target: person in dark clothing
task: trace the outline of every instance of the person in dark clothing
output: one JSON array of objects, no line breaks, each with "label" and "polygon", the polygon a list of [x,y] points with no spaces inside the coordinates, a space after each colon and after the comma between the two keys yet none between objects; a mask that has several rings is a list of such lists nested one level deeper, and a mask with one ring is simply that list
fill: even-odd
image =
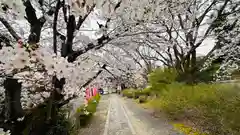
[{"label": "person in dark clothing", "polygon": [[103,95],[104,92],[102,88],[99,88],[98,90],[101,95]]},{"label": "person in dark clothing", "polygon": [[121,84],[121,88],[122,90],[126,89],[126,87],[124,83]]}]

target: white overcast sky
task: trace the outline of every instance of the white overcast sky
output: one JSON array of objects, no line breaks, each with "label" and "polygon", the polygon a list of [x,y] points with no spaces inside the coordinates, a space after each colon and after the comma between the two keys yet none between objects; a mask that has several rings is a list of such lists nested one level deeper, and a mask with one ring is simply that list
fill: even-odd
[{"label": "white overcast sky", "polygon": [[215,41],[211,38],[205,40],[204,41],[200,47],[198,48],[197,49],[197,54],[201,56],[201,55],[205,55],[212,49],[215,44]]}]

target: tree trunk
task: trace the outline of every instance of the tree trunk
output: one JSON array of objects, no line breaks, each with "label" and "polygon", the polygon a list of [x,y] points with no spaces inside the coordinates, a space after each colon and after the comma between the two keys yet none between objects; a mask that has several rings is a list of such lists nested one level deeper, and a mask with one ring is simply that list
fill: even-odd
[{"label": "tree trunk", "polygon": [[[16,119],[24,116],[24,112],[22,108],[20,100],[21,96],[21,84],[20,82],[19,84],[17,79],[10,78],[6,78],[3,85],[4,85],[5,91],[5,102],[4,119],[8,121],[4,122],[3,127],[4,128],[11,131],[11,135],[21,135],[20,131],[21,133],[24,124],[22,124],[22,122],[15,121],[18,120]],[[13,122],[15,123],[12,123]]]},{"label": "tree trunk", "polygon": [[17,117],[22,117],[24,113],[22,108],[20,100],[21,92],[21,83],[18,83],[17,79],[8,78],[4,81],[5,95],[5,119],[9,120],[13,120],[19,118]]},{"label": "tree trunk", "polygon": [[74,37],[74,33],[76,29],[76,24],[75,17],[76,16],[72,15],[70,17],[69,15],[69,20],[67,24],[67,39],[66,44],[62,44],[62,48],[61,53],[62,57],[66,57],[73,52],[72,47]]},{"label": "tree trunk", "polygon": [[192,53],[191,58],[191,68],[194,68],[196,65],[196,51],[195,49]]},{"label": "tree trunk", "polygon": [[35,10],[32,5],[30,1],[31,0],[28,0],[24,2],[24,4],[26,8],[25,7],[26,17],[27,19],[30,24],[31,29],[30,30],[30,34],[28,38],[28,43],[30,44],[34,44],[39,42],[40,40],[41,30],[46,20],[44,17],[38,18],[37,17],[35,11]]},{"label": "tree trunk", "polygon": [[196,79],[196,74],[198,71],[198,69],[196,69],[196,63],[197,65],[196,60],[196,51],[195,49],[192,53],[191,58],[191,63],[190,72],[191,78],[190,78],[193,84],[195,82],[197,78]]}]

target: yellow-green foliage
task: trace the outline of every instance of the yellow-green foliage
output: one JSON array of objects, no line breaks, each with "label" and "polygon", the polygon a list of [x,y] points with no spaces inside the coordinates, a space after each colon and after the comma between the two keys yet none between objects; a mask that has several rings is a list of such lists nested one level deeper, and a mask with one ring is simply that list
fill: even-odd
[{"label": "yellow-green foliage", "polygon": [[139,98],[139,103],[145,103],[147,100],[147,96],[145,95],[141,95]]},{"label": "yellow-green foliage", "polygon": [[141,91],[141,95],[143,95],[150,96],[151,94],[151,88],[146,88]]},{"label": "yellow-green foliage", "polygon": [[97,106],[101,97],[98,93],[97,95],[92,97],[88,102],[88,105],[86,106],[86,110],[91,113],[95,113],[96,111]]},{"label": "yellow-green foliage", "polygon": [[175,81],[177,76],[177,72],[173,69],[169,69],[165,68],[166,69],[160,68],[158,68],[149,75],[149,81],[151,85],[151,88],[150,89],[154,91],[161,91],[164,87],[165,89],[166,85],[171,83]]},{"label": "yellow-green foliage", "polygon": [[124,96],[125,96],[129,98],[133,98],[133,95],[134,89],[125,89],[125,91],[124,89],[122,93],[123,95]]},{"label": "yellow-green foliage", "polygon": [[165,112],[170,118],[175,119],[181,119],[179,120],[187,119],[191,121],[202,131],[208,131],[212,135],[240,135],[240,117],[238,116],[240,113],[240,93],[239,88],[232,85],[222,84],[198,84],[194,86],[176,82],[177,73],[171,69],[158,69],[150,74],[149,78],[151,87],[149,88],[151,92],[157,93],[158,97],[148,102],[148,105],[152,106],[157,111]]},{"label": "yellow-green foliage", "polygon": [[78,128],[82,126],[85,126],[89,121],[93,113],[94,114],[96,112],[97,106],[101,97],[98,93],[97,95],[91,98],[88,102],[87,106],[83,105],[82,105],[78,108],[77,109],[75,115],[76,119],[75,126]]},{"label": "yellow-green foliage", "polygon": [[101,99],[101,95],[100,94],[96,94],[98,95],[94,96],[95,100],[99,103],[100,99]]},{"label": "yellow-green foliage", "polygon": [[229,85],[215,84],[200,84],[193,86],[188,85],[179,83],[173,83],[166,86],[166,89],[161,92],[160,97],[152,101],[151,100],[151,105],[156,109],[158,109],[168,114],[171,118],[186,119],[186,118],[193,121],[204,130],[208,131],[214,135],[223,135],[227,134],[240,135],[240,117],[238,116],[240,113],[240,92],[238,87],[234,87]]},{"label": "yellow-green foliage", "polygon": [[201,133],[199,130],[195,129],[191,128],[193,127],[186,126],[182,124],[173,124],[174,128],[178,131],[184,134],[185,135],[209,135],[206,133]]},{"label": "yellow-green foliage", "polygon": [[95,99],[92,99],[88,101],[88,105],[86,106],[86,110],[90,113],[95,113],[96,112],[97,102]]},{"label": "yellow-green foliage", "polygon": [[76,113],[80,113],[84,111],[83,110],[85,106],[83,105],[82,105],[78,107],[76,111]]},{"label": "yellow-green foliage", "polygon": [[139,97],[144,95],[145,96],[149,96],[150,94],[150,90],[151,89],[147,88],[143,90],[128,89],[123,90],[123,96],[125,96],[129,98],[135,98],[135,99],[139,98]]}]

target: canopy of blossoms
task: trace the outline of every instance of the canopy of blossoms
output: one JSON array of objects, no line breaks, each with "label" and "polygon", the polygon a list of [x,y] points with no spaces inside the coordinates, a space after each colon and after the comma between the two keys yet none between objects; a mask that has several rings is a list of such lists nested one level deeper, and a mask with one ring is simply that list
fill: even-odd
[{"label": "canopy of blossoms", "polygon": [[[239,50],[239,20],[235,21],[239,16],[235,10],[239,12],[239,0],[232,1],[226,0],[173,0],[171,1],[163,0],[60,0],[0,0],[1,7],[0,10],[0,64],[1,82],[4,82],[8,78],[17,80],[21,85],[21,105],[24,110],[30,109],[35,107],[42,103],[50,97],[54,90],[63,96],[64,101],[80,95],[82,87],[88,85],[94,79],[93,83],[99,83],[106,84],[110,82],[106,78],[112,78],[127,82],[137,82],[139,86],[146,81],[146,74],[150,73],[152,69],[157,67],[160,64],[169,67],[174,67],[184,71],[182,67],[186,66],[187,60],[196,57],[196,49],[204,43],[202,42],[210,38],[217,40],[219,36],[224,36],[226,40],[221,40],[222,47],[219,49],[216,43],[205,59],[208,59],[210,54],[214,54],[214,59],[226,52],[232,55],[227,55],[217,74],[225,72],[228,74],[234,70],[238,69],[239,61],[237,57]],[[227,31],[217,32],[217,28],[222,29],[225,27],[217,23],[225,13],[227,16],[224,20],[230,24],[234,24],[234,29],[231,30],[230,35]],[[3,87],[0,87],[0,111],[3,111],[6,91]],[[54,78],[61,82],[64,88],[56,87],[52,79]],[[141,75],[133,76],[137,71],[141,71]],[[189,65],[190,69],[196,65]],[[207,61],[206,65],[212,62]]]}]

